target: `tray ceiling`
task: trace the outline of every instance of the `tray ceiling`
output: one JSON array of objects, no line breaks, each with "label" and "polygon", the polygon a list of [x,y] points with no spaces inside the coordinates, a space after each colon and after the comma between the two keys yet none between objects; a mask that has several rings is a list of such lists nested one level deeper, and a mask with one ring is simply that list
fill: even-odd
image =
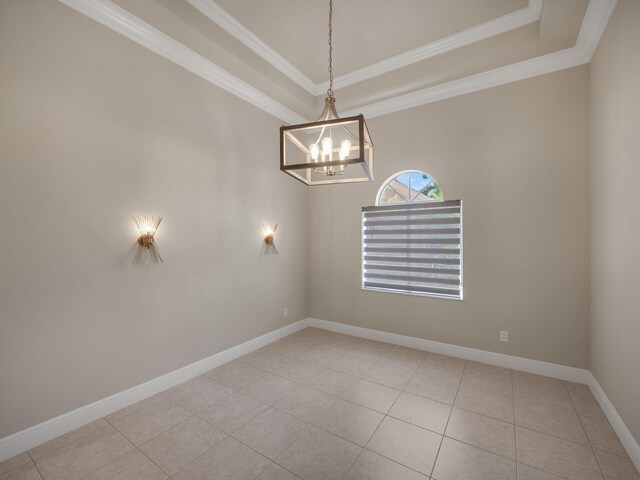
[{"label": "tray ceiling", "polygon": [[[589,62],[617,0],[394,0],[336,0],[334,19],[334,60],[335,88],[340,112],[376,116]],[[58,0],[65,4],[209,81],[289,123],[315,118],[327,87],[327,1],[320,0]]]}]

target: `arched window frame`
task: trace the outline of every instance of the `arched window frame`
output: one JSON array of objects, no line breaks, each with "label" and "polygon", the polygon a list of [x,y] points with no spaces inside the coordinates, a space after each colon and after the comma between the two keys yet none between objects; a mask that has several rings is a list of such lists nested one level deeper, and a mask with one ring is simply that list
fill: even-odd
[{"label": "arched window frame", "polygon": [[[395,191],[399,196],[404,196],[392,186],[392,183],[402,176],[408,174],[409,176],[409,184],[407,188],[411,189],[411,174],[418,173],[416,174],[424,175],[430,178],[432,183],[437,186],[441,193],[443,193],[441,188],[435,177],[421,170],[410,169],[397,172],[391,176],[384,182],[383,182],[376,195],[375,205],[378,206],[397,203],[398,204],[407,203],[426,202],[443,200],[444,195],[440,198],[434,198],[426,197],[423,193],[423,198],[418,199],[418,195],[411,199],[411,193],[409,190],[409,200],[402,202],[383,202],[382,199],[383,194],[387,187],[388,187]],[[398,181],[401,185],[405,185],[403,183]]]}]

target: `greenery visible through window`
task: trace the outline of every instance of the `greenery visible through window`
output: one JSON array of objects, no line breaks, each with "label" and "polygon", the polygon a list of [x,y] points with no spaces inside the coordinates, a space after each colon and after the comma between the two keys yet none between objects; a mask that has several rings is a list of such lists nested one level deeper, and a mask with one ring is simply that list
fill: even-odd
[{"label": "greenery visible through window", "polygon": [[392,203],[398,203],[419,202],[443,199],[443,193],[440,187],[434,178],[425,172],[417,171],[404,171],[389,179],[381,188],[379,192],[376,204],[381,205]]}]

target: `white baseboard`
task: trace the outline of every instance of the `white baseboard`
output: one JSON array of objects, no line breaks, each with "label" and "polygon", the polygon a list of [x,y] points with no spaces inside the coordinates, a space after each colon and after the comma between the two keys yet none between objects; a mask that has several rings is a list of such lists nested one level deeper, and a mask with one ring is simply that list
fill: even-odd
[{"label": "white baseboard", "polygon": [[309,318],[309,326],[403,346],[465,359],[554,378],[581,383],[588,384],[592,374],[588,370],[503,354],[428,340],[334,322],[311,318]]},{"label": "white baseboard", "polygon": [[204,373],[210,370],[298,331],[308,326],[308,319],[303,319],[221,352],[131,388],[41,423],[11,435],[0,440],[0,462],[5,460],[52,439],[96,420]]},{"label": "white baseboard", "polygon": [[621,417],[593,374],[590,373],[590,377],[589,386],[592,392],[605,414],[632,461],[638,471],[640,471],[640,446],[629,430]]}]

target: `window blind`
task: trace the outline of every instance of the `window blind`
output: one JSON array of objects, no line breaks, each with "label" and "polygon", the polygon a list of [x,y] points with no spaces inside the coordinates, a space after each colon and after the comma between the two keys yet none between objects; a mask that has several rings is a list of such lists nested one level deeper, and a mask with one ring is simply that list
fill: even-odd
[{"label": "window blind", "polygon": [[363,289],[462,299],[462,204],[461,200],[390,204],[362,208],[363,220]]}]

